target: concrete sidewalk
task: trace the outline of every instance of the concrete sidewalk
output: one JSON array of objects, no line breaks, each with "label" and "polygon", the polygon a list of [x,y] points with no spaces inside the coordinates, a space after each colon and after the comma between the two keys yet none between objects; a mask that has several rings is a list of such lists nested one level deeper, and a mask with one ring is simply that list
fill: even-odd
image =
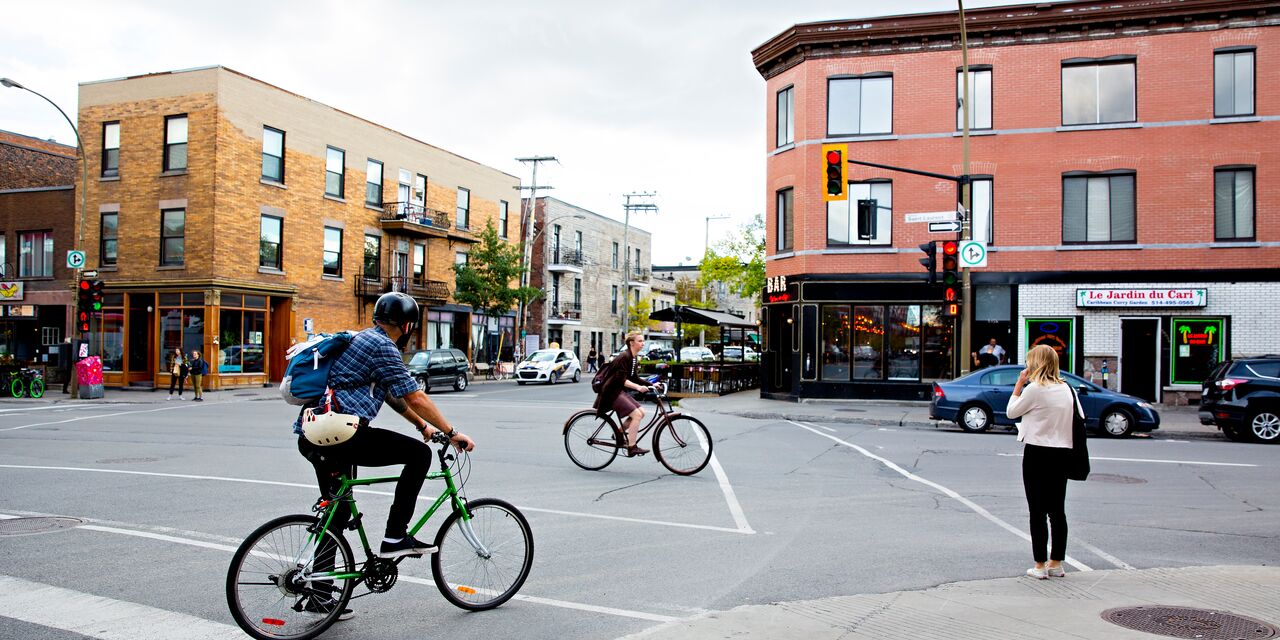
[{"label": "concrete sidewalk", "polygon": [[[1016,577],[944,584],[930,589],[745,606],[660,625],[626,638],[652,640],[670,639],[691,640],[730,638],[737,640],[792,638],[818,639],[899,639],[944,638],[960,640],[1088,638],[1094,640],[1154,638],[1158,636],[1116,625],[1100,616],[1104,611],[1118,607],[1161,606],[1217,610],[1280,625],[1280,568],[1260,566],[1224,566],[1163,569],[1069,572],[1065,578],[1044,580]],[[1202,635],[1180,635],[1175,637],[1232,638],[1273,638],[1250,625],[1248,633],[1214,634],[1223,617],[1191,614],[1185,617],[1165,615],[1152,617],[1153,631],[1193,631]]]}]

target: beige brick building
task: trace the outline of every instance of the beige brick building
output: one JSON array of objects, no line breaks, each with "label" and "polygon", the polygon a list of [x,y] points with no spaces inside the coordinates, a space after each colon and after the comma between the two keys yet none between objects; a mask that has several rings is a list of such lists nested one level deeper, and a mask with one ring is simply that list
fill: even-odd
[{"label": "beige brick building", "polygon": [[94,328],[94,348],[103,355],[108,385],[168,384],[167,357],[176,348],[203,351],[212,367],[205,386],[217,387],[263,384],[281,378],[286,348],[309,334],[369,326],[373,301],[385,291],[398,290],[414,295],[425,312],[413,344],[471,349],[471,309],[453,303],[453,264],[462,260],[487,222],[510,227],[510,238],[518,239],[517,221],[507,222],[508,203],[517,198],[518,178],[227,68],[212,67],[80,84],[79,123],[90,171],[85,239],[88,268],[96,268],[107,285],[107,310]]}]

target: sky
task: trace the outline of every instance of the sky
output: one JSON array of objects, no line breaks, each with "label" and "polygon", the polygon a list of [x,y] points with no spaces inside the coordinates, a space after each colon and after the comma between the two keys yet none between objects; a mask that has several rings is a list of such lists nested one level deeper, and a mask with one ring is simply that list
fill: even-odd
[{"label": "sky", "polygon": [[[48,97],[75,119],[77,83],[220,64],[519,177],[527,186],[531,172],[516,157],[555,156],[559,162],[541,165],[537,183],[554,189],[539,192],[621,221],[625,193],[652,193],[657,213],[633,213],[630,223],[651,232],[653,264],[692,264],[701,259],[708,230],[712,245],[765,210],[766,108],[765,82],[752,64],[750,51],[797,23],[956,9],[956,3],[942,0],[850,1],[793,0],[483,1],[226,0],[216,3],[62,0],[7,3],[0,26],[0,73]],[[74,133],[56,110],[29,92],[0,88],[0,129],[75,145]],[[970,0],[965,9],[1020,3]]]}]

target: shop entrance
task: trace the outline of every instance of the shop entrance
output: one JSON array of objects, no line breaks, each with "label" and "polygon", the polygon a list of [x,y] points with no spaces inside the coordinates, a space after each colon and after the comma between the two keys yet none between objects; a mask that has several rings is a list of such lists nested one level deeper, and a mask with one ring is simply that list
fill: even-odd
[{"label": "shop entrance", "polygon": [[766,307],[767,340],[768,340],[764,356],[767,362],[763,362],[765,390],[769,392],[788,393],[791,389],[791,377],[790,368],[792,360],[793,338],[793,330],[792,305],[770,305]]},{"label": "shop entrance", "polygon": [[153,383],[155,374],[151,365],[155,360],[153,307],[149,304],[154,301],[153,295],[133,294],[128,296],[129,304],[127,323],[128,328],[126,347],[126,385],[141,384],[145,385]]},{"label": "shop entrance", "polygon": [[1160,392],[1159,323],[1159,318],[1122,318],[1121,354],[1119,366],[1120,388],[1121,392],[1142,398],[1150,402],[1159,402]]}]

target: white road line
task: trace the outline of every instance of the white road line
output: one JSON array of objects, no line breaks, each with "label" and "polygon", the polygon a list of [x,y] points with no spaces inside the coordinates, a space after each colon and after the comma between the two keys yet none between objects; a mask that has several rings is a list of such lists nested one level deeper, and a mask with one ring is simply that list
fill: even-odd
[{"label": "white road line", "polygon": [[[712,452],[709,463],[716,477],[721,490],[724,495],[728,508],[740,532],[751,535],[756,533],[750,526],[745,518],[745,514],[727,477],[715,454]],[[697,433],[701,445],[705,449],[709,446],[705,440],[700,429]]]},{"label": "white road line", "polygon": [[[998,518],[984,508],[954,491],[946,487],[905,470],[895,463],[883,457],[874,454],[859,446],[819,431],[805,424],[788,420],[791,424],[853,449],[870,458],[877,461],[907,478],[930,487],[956,500],[988,520],[1015,535],[1029,542],[1030,538],[1029,534]],[[1064,561],[1082,571],[1092,571],[1090,567],[1068,555]]]},{"label": "white road line", "polygon": [[[660,622],[671,622],[679,618],[657,614],[574,602],[542,597],[517,594],[513,599],[529,603],[603,614]],[[90,524],[75,527],[79,529],[136,537],[232,553],[236,551],[239,545],[226,545],[185,537],[164,534],[148,531]],[[433,580],[404,575],[400,575],[400,581],[435,587]],[[94,636],[92,637],[114,638],[119,637],[131,640],[140,637],[150,637],[134,628],[134,635],[122,636]],[[0,576],[0,613],[5,609],[3,576]],[[7,519],[17,517],[9,514],[0,514],[0,519]],[[191,637],[200,638],[205,636],[191,636],[183,635],[184,638]],[[63,627],[40,622],[46,626]],[[242,637],[238,629],[236,637]]]},{"label": "white road line", "polygon": [[245,634],[237,627],[207,620],[193,616],[128,602],[101,597],[8,576],[0,576],[0,615],[101,640],[136,640],[140,638],[166,638],[178,635],[187,640],[242,640]]},{"label": "white road line", "polygon": [[[1110,461],[1142,462],[1151,463],[1181,464],[1238,467],[1256,467],[1259,465],[1254,464],[1199,461],[1183,460],[1147,459],[1104,457],[1090,456],[1090,461],[1097,461],[1101,460]],[[996,455],[1006,457],[1022,457],[1021,453],[1000,453]]]},{"label": "white road line", "polygon": [[154,412],[180,409],[195,408],[200,405],[190,404],[179,404],[181,405],[168,406],[154,409],[120,412],[105,414],[99,414],[88,416],[83,416],[56,421],[30,424],[0,429],[0,431],[10,431],[34,427],[68,423],[78,421],[134,414]]}]

